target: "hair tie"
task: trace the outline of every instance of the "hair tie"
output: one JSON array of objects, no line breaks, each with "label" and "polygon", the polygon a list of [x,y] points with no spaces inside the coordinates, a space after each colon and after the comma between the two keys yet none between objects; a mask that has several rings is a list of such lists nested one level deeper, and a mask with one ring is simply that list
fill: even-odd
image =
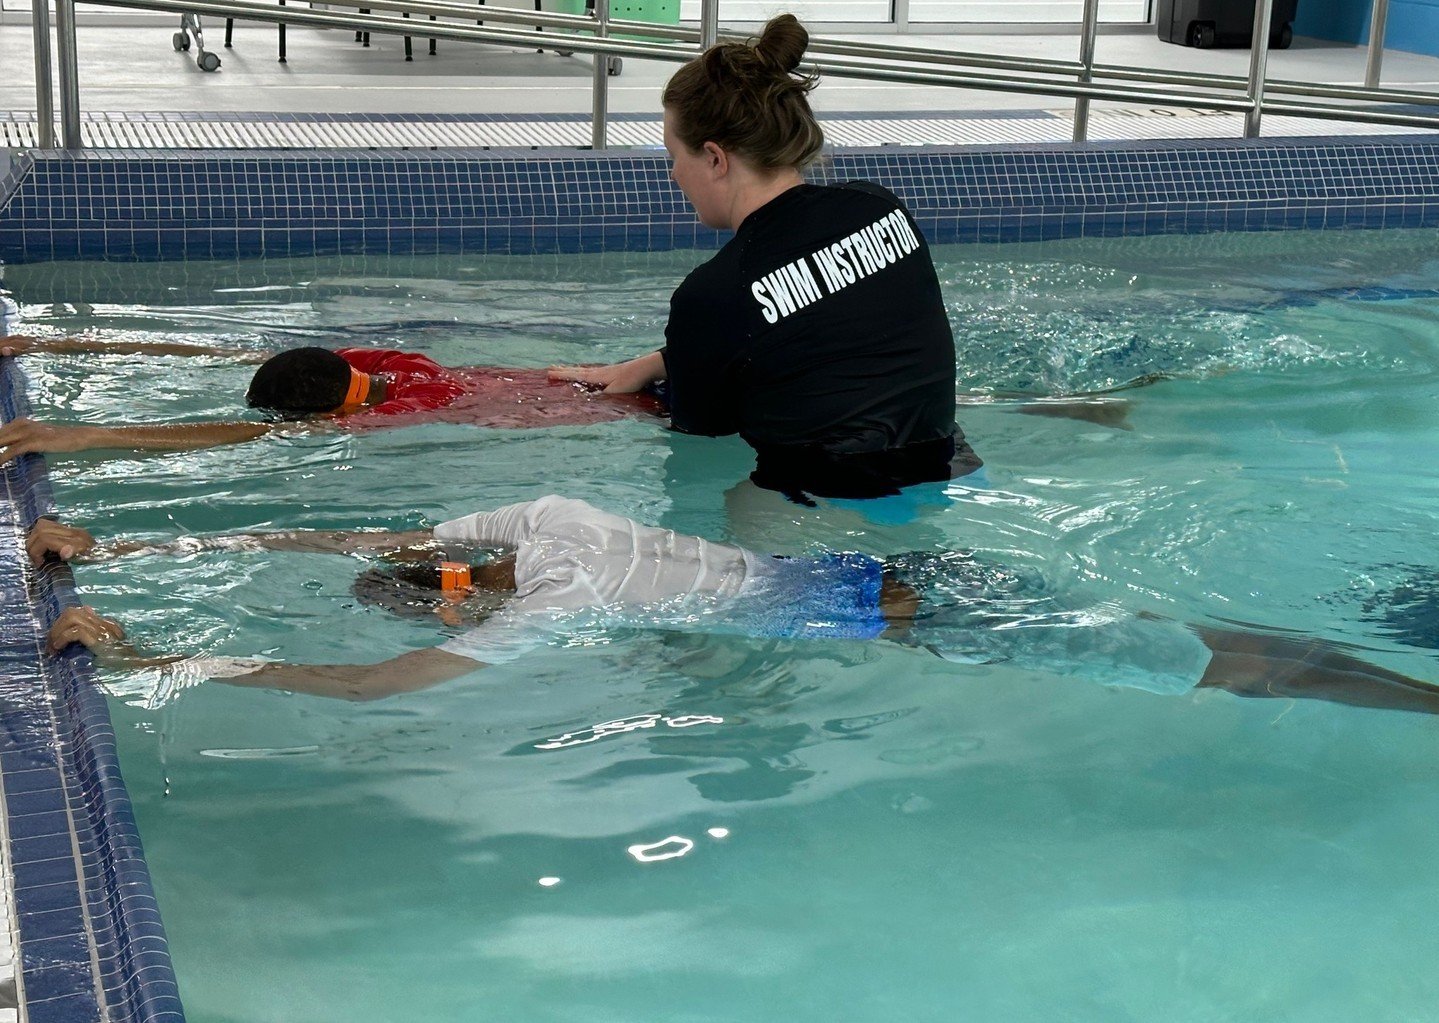
[{"label": "hair tie", "polygon": [[350,372],[351,374],[347,393],[341,408],[356,408],[364,405],[369,395],[371,388],[371,380],[370,376],[351,367]]},{"label": "hair tie", "polygon": [[782,67],[779,61],[770,54],[768,50],[763,48],[762,41],[753,45],[752,49],[758,62],[767,69],[782,73],[788,73],[789,69]]}]

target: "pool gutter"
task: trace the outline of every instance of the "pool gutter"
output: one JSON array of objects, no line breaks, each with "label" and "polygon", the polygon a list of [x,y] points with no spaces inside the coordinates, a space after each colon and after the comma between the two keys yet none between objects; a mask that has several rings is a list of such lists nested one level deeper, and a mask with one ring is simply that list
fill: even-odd
[{"label": "pool gutter", "polygon": [[[165,934],[117,755],[116,740],[105,697],[96,683],[90,654],[75,648],[57,657],[44,652],[44,636],[61,610],[79,603],[68,567],[56,564],[39,571],[30,570],[22,538],[37,517],[53,513],[54,504],[44,460],[31,454],[3,467],[5,528],[0,530],[0,617],[0,660],[0,784],[7,833],[5,855],[13,881],[21,1018],[30,1022],[120,1021],[180,1023],[184,1018]],[[12,358],[0,360],[0,409],[6,422],[29,413],[24,376]]]},{"label": "pool gutter", "polygon": [[[9,198],[0,191],[0,259],[18,262],[95,259],[131,261],[449,252],[522,254],[715,248],[729,235],[702,227],[673,183],[663,152],[503,149],[191,150],[26,151],[12,172]],[[932,243],[990,243],[1083,237],[1268,230],[1439,227],[1439,137],[1431,134],[1380,136],[835,149],[816,171],[816,181],[870,180],[888,187],[905,201]]]}]

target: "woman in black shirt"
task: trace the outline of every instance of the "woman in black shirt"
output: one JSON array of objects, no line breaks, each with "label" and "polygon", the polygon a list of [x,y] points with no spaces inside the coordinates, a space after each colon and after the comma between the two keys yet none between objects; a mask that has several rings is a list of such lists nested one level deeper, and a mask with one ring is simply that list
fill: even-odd
[{"label": "woman in black shirt", "polygon": [[816,79],[795,73],[809,38],[792,14],[769,21],[757,44],[718,44],[680,69],[664,90],[664,135],[674,179],[707,227],[737,231],[717,255],[694,270],[673,295],[664,349],[628,362],[604,367],[556,370],[554,375],[627,392],[667,379],[673,427],[686,432],[715,436],[737,433],[756,450],[755,484],[793,496],[872,497],[896,493],[900,487],[968,474],[981,464],[955,425],[955,360],[953,339],[928,249],[912,218],[893,194],[862,181],[826,187],[805,184],[801,172],[818,156],[824,139],[806,98]]}]

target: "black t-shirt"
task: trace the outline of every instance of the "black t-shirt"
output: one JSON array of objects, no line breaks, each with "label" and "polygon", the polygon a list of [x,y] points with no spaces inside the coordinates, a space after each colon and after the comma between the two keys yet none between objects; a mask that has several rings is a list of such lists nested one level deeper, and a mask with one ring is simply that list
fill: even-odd
[{"label": "black t-shirt", "polygon": [[955,426],[955,346],[925,239],[898,199],[877,185],[855,182],[829,187],[802,185],[788,190],[746,218],[729,244],[690,274],[673,295],[664,351],[673,427],[706,436],[739,433],[757,452],[756,482],[773,489],[841,496],[876,496],[913,483],[951,478],[981,465]]}]

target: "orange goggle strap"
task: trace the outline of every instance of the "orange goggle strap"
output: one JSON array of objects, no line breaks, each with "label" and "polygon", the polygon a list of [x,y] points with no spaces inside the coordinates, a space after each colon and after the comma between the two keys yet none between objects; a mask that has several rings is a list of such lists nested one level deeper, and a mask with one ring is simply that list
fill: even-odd
[{"label": "orange goggle strap", "polygon": [[347,408],[355,408],[363,406],[369,395],[371,388],[371,380],[370,376],[351,367],[351,373],[349,385],[342,407]]},{"label": "orange goggle strap", "polygon": [[440,579],[442,592],[446,600],[461,600],[471,585],[471,566],[465,563],[447,561],[440,564]]}]

